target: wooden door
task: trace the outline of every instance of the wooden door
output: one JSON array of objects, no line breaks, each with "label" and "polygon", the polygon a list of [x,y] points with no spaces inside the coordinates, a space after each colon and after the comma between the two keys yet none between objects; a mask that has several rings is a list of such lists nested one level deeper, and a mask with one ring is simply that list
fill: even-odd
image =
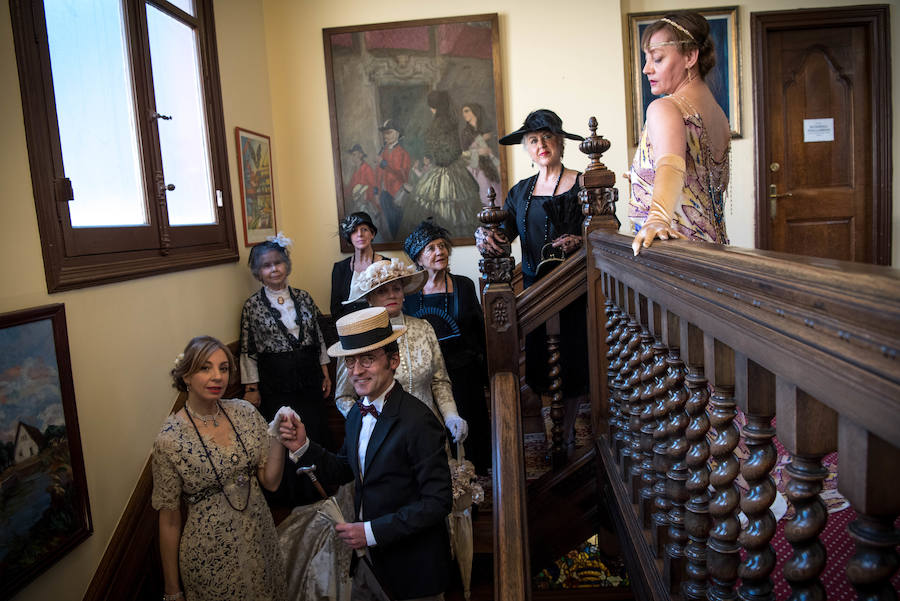
[{"label": "wooden door", "polygon": [[886,6],[784,11],[751,14],[757,143],[757,246],[783,252],[882,264],[890,264],[891,220],[891,151],[888,10]]}]

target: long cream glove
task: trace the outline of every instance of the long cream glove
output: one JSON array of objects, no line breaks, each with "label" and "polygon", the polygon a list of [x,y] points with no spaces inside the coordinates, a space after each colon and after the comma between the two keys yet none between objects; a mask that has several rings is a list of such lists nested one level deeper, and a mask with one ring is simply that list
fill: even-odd
[{"label": "long cream glove", "polygon": [[641,247],[649,248],[656,237],[665,240],[671,238],[684,238],[681,234],[672,229],[671,224],[677,202],[681,195],[684,186],[686,165],[683,157],[671,153],[667,153],[659,157],[656,163],[656,168],[651,205],[646,221],[634,238],[632,245],[634,256],[638,255]]}]

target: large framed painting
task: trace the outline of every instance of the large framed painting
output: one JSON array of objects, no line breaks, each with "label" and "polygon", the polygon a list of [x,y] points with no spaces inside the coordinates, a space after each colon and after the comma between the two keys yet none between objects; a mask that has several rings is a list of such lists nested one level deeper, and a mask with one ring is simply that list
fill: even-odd
[{"label": "large framed painting", "polygon": [[[738,15],[738,6],[699,9],[695,11],[707,19],[716,50],[716,66],[707,74],[706,81],[729,121],[732,138],[740,138],[742,134],[742,108],[740,92],[740,53]],[[667,14],[663,12],[628,13],[630,60],[629,66],[630,90],[632,110],[631,137],[633,146],[638,144],[645,118],[647,108],[655,97],[651,94],[648,79],[641,74],[646,60],[640,45],[642,33],[647,27]]]},{"label": "large framed painting", "polygon": [[[506,188],[505,156],[499,150],[497,133],[505,131],[502,109],[498,14],[476,15],[323,29],[324,48],[338,214],[339,218],[359,210],[369,213],[378,230],[374,243],[376,249],[399,249],[409,232],[422,220],[430,217],[449,230],[453,244],[473,244],[478,212],[486,205],[489,188],[501,199]],[[349,252],[352,248],[342,239],[342,251]]]},{"label": "large framed painting", "polygon": [[276,220],[274,200],[271,143],[269,136],[237,127],[235,131],[237,146],[237,157],[241,196],[245,246],[252,246],[266,240],[267,237],[276,235]]},{"label": "large framed painting", "polygon": [[93,532],[75,401],[66,327],[64,305],[56,304],[0,315],[0,599],[8,599],[89,536]]}]

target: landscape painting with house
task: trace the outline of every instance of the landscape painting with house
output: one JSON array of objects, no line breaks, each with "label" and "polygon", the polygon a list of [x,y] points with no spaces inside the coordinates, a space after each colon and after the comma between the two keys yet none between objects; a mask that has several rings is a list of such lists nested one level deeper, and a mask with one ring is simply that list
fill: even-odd
[{"label": "landscape painting with house", "polygon": [[0,598],[7,598],[90,533],[90,520],[84,483],[84,474],[73,399],[71,413],[76,433],[77,461],[73,461],[72,442],[67,426],[66,396],[72,389],[68,360],[61,378],[54,319],[64,319],[61,306],[51,317],[0,329],[0,580],[3,584]]}]

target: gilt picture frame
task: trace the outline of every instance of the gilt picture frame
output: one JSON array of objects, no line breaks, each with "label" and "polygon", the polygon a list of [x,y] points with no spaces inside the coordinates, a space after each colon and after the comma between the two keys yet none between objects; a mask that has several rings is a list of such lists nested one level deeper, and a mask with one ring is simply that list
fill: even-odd
[{"label": "gilt picture frame", "polygon": [[64,304],[54,304],[0,315],[0,432],[0,584],[0,599],[9,599],[48,568],[92,534],[93,530],[77,414],[67,334]]},{"label": "gilt picture frame", "polygon": [[[729,121],[732,139],[742,137],[741,69],[740,34],[737,6],[698,9],[694,11],[706,18],[710,25],[710,31],[715,45],[717,58],[715,67],[707,74],[706,81]],[[665,16],[666,12],[627,13],[627,21],[630,56],[627,78],[632,116],[631,123],[631,141],[634,146],[638,144],[645,119],[647,107],[656,97],[651,94],[648,80],[642,73],[646,59],[641,48],[641,36],[645,28]]]},{"label": "gilt picture frame", "polygon": [[[505,130],[501,83],[498,14],[487,14],[329,28],[323,30],[323,37],[338,220],[358,210],[369,213],[378,230],[373,242],[374,249],[400,249],[408,233],[422,220],[429,217],[448,230],[454,245],[473,244],[478,212],[488,204],[488,189],[493,188],[500,203],[507,186],[505,153],[501,152],[497,139]],[[341,238],[341,251],[350,252],[353,248]]]},{"label": "gilt picture frame", "polygon": [[253,246],[266,240],[267,236],[275,236],[277,232],[272,162],[271,140],[269,136],[236,126],[235,131],[237,150],[237,161],[240,186],[243,228],[245,247]]}]

